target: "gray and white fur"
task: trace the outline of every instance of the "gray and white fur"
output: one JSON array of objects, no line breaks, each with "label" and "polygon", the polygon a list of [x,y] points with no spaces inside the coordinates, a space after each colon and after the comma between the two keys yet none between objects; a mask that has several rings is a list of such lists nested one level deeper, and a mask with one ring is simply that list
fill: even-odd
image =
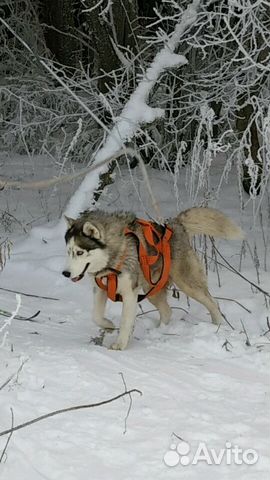
[{"label": "gray and white fur", "polygon": [[[122,296],[123,302],[120,329],[118,338],[111,348],[118,350],[126,349],[133,330],[136,315],[137,299],[140,289],[148,293],[150,286],[144,277],[139,263],[136,238],[132,235],[124,235],[127,227],[135,232],[147,248],[140,225],[136,221],[135,214],[123,212],[116,212],[112,214],[99,210],[83,212],[76,220],[66,217],[68,228],[65,236],[68,256],[68,267],[62,272],[66,277],[70,277],[72,281],[77,282],[87,273],[92,277],[103,277],[117,269],[120,261],[124,258],[118,277],[118,287],[117,292]],[[204,234],[229,239],[238,239],[243,238],[243,231],[222,213],[212,208],[199,208],[195,207],[181,213],[176,217],[165,222],[173,231],[171,242],[171,269],[168,284],[154,296],[149,296],[148,300],[158,309],[160,316],[160,323],[168,324],[171,317],[171,309],[167,301],[166,286],[173,284],[188,296],[196,300],[206,307],[210,313],[213,323],[217,325],[221,322],[222,316],[217,304],[208,291],[207,280],[204,270],[191,244],[191,238],[197,234]],[[112,322],[104,317],[105,308],[107,299],[107,292],[94,285],[94,321],[102,328],[113,328]],[[154,280],[158,279],[161,271],[161,261],[152,270],[152,276]]]}]

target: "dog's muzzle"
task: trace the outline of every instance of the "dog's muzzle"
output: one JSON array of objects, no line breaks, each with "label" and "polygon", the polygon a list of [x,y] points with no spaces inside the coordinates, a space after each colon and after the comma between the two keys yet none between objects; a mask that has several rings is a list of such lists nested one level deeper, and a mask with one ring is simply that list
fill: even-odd
[{"label": "dog's muzzle", "polygon": [[[90,264],[91,263],[87,263],[82,273],[79,275],[75,277],[73,277],[70,279],[74,282],[77,282],[81,280],[84,276],[84,275],[86,272]],[[65,270],[61,273],[66,277],[69,278],[71,277],[71,273],[69,271]]]}]

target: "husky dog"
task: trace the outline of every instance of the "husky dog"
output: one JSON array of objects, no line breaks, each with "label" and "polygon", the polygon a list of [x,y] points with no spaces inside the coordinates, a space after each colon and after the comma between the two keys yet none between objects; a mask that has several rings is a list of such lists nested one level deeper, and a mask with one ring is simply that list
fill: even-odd
[{"label": "husky dog", "polygon": [[[145,292],[149,291],[149,285],[144,276],[139,263],[136,238],[132,235],[126,235],[124,231],[127,227],[136,233],[141,242],[145,242],[141,227],[137,222],[134,213],[118,212],[112,214],[99,210],[83,212],[76,220],[66,217],[68,228],[65,237],[69,262],[68,267],[61,273],[75,282],[81,280],[86,272],[94,278],[101,278],[116,270],[118,275],[117,293],[121,294],[123,303],[120,329],[118,338],[111,348],[118,350],[122,350],[126,348],[133,330],[135,320],[138,294],[141,289]],[[166,224],[172,229],[173,233],[170,243],[171,247],[171,266],[168,284],[174,284],[188,296],[199,302],[207,308],[210,313],[213,323],[218,325],[222,319],[222,315],[217,304],[208,291],[206,276],[203,268],[196,254],[191,245],[191,238],[198,233],[228,239],[236,239],[243,238],[243,231],[222,213],[212,208],[199,208],[195,207],[180,213],[177,217],[168,220]],[[103,317],[108,293],[95,285],[94,290],[94,321],[102,328],[113,328],[112,322]],[[148,300],[158,309],[161,323],[168,324],[171,316],[171,308],[167,303],[166,287],[153,296],[149,296]],[[152,272],[154,280],[159,278],[161,267],[159,263]],[[121,262],[121,272],[118,266]]]}]

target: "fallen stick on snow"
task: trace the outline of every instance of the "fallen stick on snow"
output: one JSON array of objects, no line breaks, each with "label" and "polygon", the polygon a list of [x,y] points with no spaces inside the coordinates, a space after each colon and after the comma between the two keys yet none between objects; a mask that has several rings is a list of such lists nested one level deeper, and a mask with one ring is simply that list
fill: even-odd
[{"label": "fallen stick on snow", "polygon": [[13,433],[14,417],[13,410],[14,409],[10,408],[11,412],[11,422],[12,428],[10,433],[7,439],[4,447],[1,454],[0,459],[0,463],[2,463],[4,458],[6,454],[7,449]]},{"label": "fallen stick on snow", "polygon": [[21,294],[19,295],[30,297],[43,299],[48,300],[58,301],[60,299],[53,297],[41,296],[39,295],[31,294],[18,291],[14,291],[14,290],[2,287],[0,287],[0,290],[12,293]]},{"label": "fallen stick on snow", "polygon": [[90,404],[78,405],[57,410],[43,415],[13,427],[4,431],[0,432],[0,437],[9,434],[38,422],[46,419],[60,414],[78,410],[98,407],[106,404],[111,403],[125,396],[129,396],[133,393],[138,393],[142,395],[141,391],[137,389],[131,389],[109,399],[99,402]]},{"label": "fallen stick on snow", "polygon": [[[15,315],[14,319],[17,320],[24,321],[35,322],[35,318],[39,315],[41,311],[39,309],[36,313],[30,316]],[[10,317],[11,316],[11,312],[4,310],[0,308],[0,316],[6,317]]]}]

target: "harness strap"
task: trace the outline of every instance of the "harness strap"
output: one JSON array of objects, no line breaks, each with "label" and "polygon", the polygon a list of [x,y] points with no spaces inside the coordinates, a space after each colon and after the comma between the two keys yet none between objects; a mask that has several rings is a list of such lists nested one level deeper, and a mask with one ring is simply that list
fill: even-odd
[{"label": "harness strap", "polygon": [[[156,252],[154,255],[148,255],[147,251],[141,241],[139,244],[139,259],[145,278],[152,287],[146,296],[153,295],[163,288],[167,282],[169,277],[171,260],[170,243],[169,244],[172,234],[172,230],[167,226],[165,226],[165,231],[163,235],[156,230],[152,224],[143,220],[138,220],[138,222],[143,228],[144,237],[147,242]],[[160,278],[155,282],[153,282],[151,274],[151,267],[157,262],[159,258],[162,258],[163,263]],[[138,238],[135,233],[129,230],[128,233],[131,233]],[[154,240],[156,236],[157,241]]]},{"label": "harness strap", "polygon": [[[125,230],[125,235],[133,234],[138,241],[138,253],[140,265],[146,280],[152,286],[146,294],[138,295],[138,303],[149,296],[155,295],[159,291],[167,284],[170,272],[171,259],[170,240],[173,232],[170,227],[166,226],[163,234],[157,231],[151,222],[139,219],[137,221],[142,227],[145,240],[155,251],[153,255],[148,255],[147,250],[135,232],[127,228]],[[104,277],[95,279],[98,286],[102,289],[107,291],[108,298],[109,298],[113,301],[122,301],[121,295],[117,294],[118,278],[117,273],[109,273],[106,277],[106,283],[102,283]],[[151,267],[161,258],[162,260],[162,266],[160,276],[156,282],[153,282],[151,272]],[[119,272],[126,257],[126,252],[122,256],[116,268]]]},{"label": "harness strap", "polygon": [[[115,302],[119,301],[123,301],[121,295],[117,293],[118,279],[117,274],[115,273],[110,273],[105,277],[99,278],[95,278],[95,280],[98,286],[102,289],[107,291],[107,295],[109,299]],[[102,279],[106,279],[106,283],[104,284]]]},{"label": "harness strap", "polygon": [[[107,291],[107,295],[109,299],[115,302],[118,301],[122,301],[122,299],[121,295],[117,293],[118,279],[118,274],[117,272],[121,273],[121,269],[127,254],[126,249],[123,254],[122,254],[118,263],[115,269],[113,269],[117,271],[115,272],[110,273],[104,277],[99,278],[95,277],[95,280],[98,286],[102,289]],[[106,279],[106,283],[103,283],[103,279]]]}]

